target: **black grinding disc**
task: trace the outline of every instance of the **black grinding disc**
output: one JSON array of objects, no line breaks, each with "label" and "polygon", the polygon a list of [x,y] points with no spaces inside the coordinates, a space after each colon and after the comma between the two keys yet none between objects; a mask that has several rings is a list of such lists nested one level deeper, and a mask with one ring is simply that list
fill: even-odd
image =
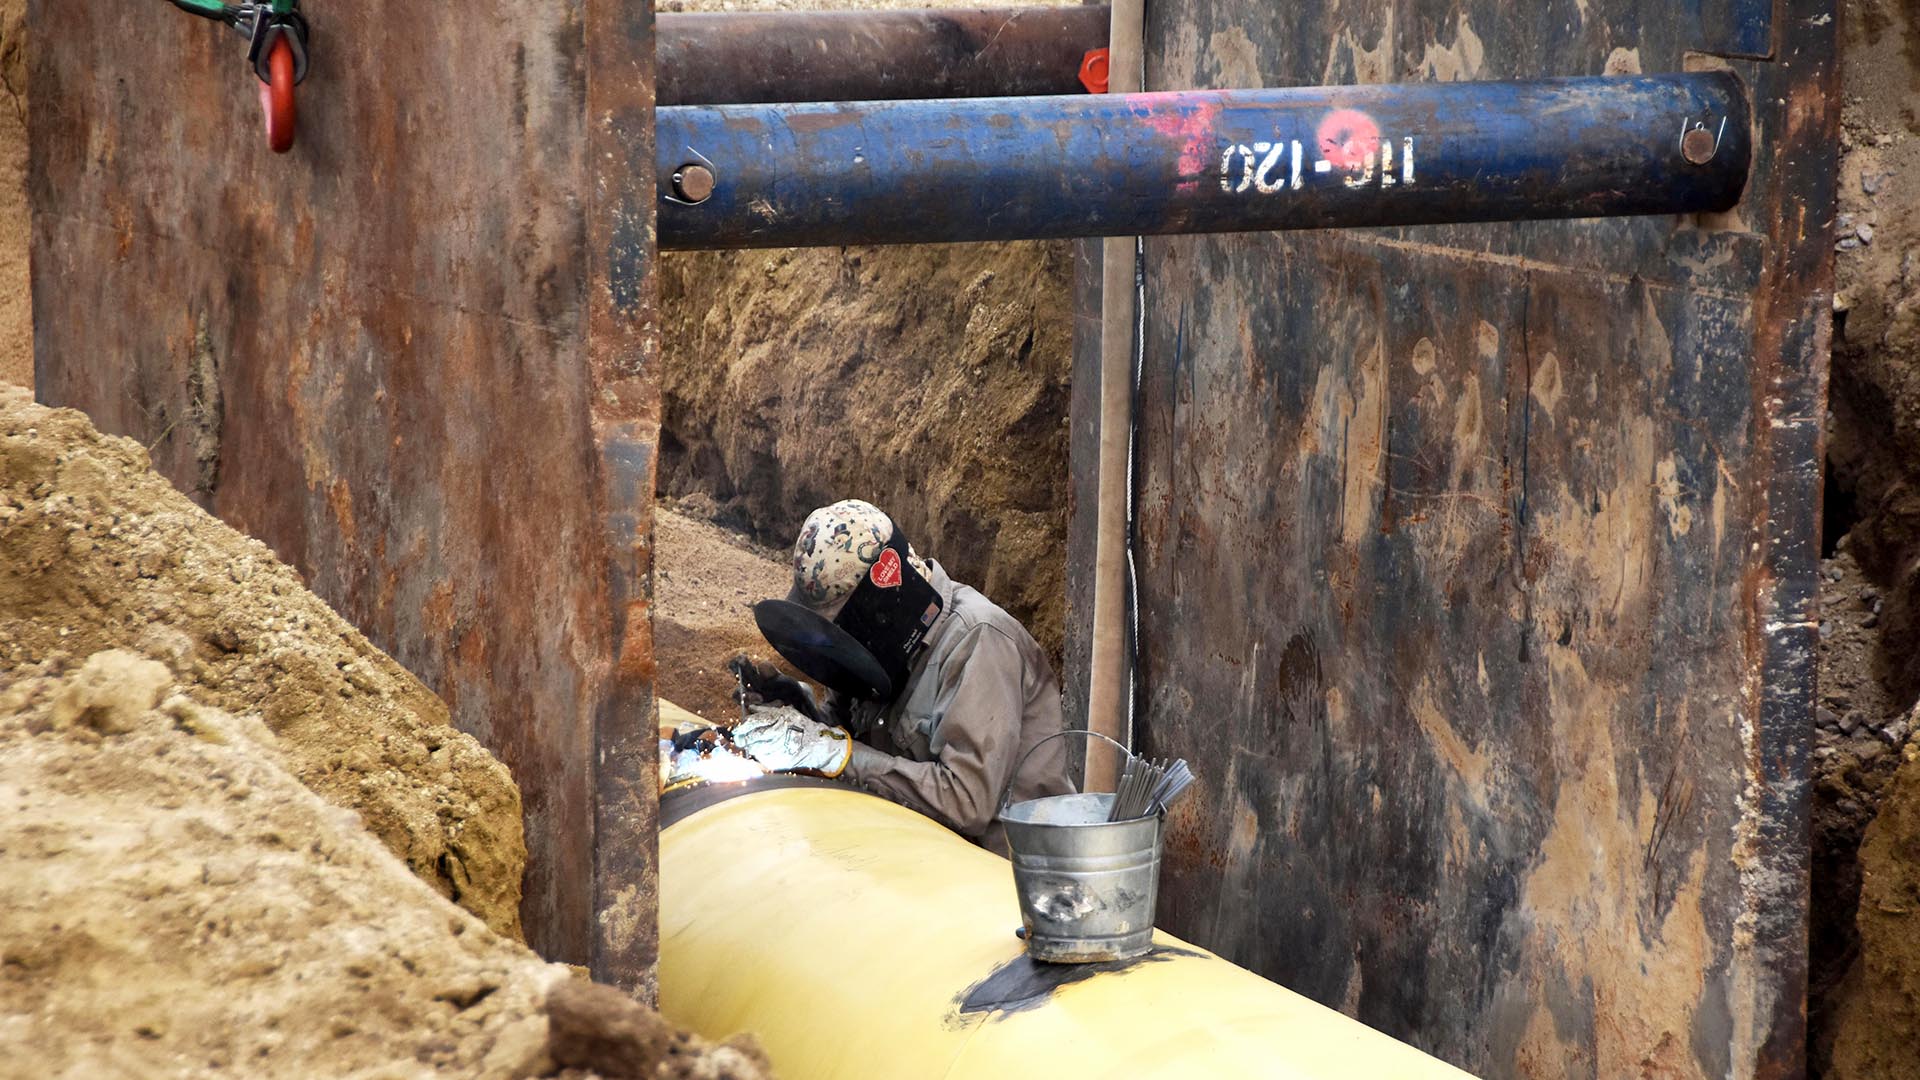
[{"label": "black grinding disc", "polygon": [[889,700],[892,695],[891,679],[874,655],[839,626],[800,604],[771,598],[753,605],[756,624],[769,645],[799,671],[829,688],[851,696],[871,700]]}]

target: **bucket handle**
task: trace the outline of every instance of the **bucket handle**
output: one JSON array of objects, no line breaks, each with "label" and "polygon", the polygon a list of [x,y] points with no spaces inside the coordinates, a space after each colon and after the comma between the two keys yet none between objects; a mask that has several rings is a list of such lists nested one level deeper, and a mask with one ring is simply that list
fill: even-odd
[{"label": "bucket handle", "polygon": [[1049,741],[1069,735],[1079,735],[1090,736],[1101,739],[1112,745],[1127,757],[1133,756],[1127,747],[1110,737],[1092,730],[1068,728],[1044,737],[1027,750],[1017,761],[1006,782],[996,813],[996,817],[1003,816],[1009,804],[1012,788],[1022,768],[1033,752]]}]

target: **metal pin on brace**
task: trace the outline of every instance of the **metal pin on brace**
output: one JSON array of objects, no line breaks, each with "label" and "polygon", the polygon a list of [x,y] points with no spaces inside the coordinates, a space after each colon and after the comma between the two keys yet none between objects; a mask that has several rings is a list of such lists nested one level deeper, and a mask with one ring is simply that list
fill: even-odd
[{"label": "metal pin on brace", "polygon": [[1703,127],[1697,127],[1688,131],[1682,139],[1682,154],[1690,164],[1700,165],[1710,161],[1714,154],[1716,140],[1712,134]]},{"label": "metal pin on brace", "polygon": [[683,165],[672,174],[671,181],[676,196],[687,203],[696,204],[703,202],[711,196],[715,188],[715,176],[711,169],[701,164],[690,163]]},{"label": "metal pin on brace", "polygon": [[1712,160],[1717,153],[1726,125],[1726,118],[1722,116],[1718,133],[1709,133],[1704,124],[1695,122],[1691,128],[1686,128],[1684,120],[1681,148],[1684,158],[1691,164],[1702,165]]}]

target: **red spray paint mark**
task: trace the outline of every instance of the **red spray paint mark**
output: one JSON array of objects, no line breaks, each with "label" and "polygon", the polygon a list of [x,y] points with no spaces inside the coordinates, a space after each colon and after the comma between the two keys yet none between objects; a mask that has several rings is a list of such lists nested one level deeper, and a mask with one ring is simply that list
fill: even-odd
[{"label": "red spray paint mark", "polygon": [[1331,112],[1320,124],[1315,135],[1321,157],[1338,169],[1359,170],[1376,154],[1379,143],[1379,128],[1368,114],[1355,109],[1343,108]]},{"label": "red spray paint mark", "polygon": [[1218,140],[1214,133],[1217,119],[1222,107],[1218,100],[1192,95],[1195,100],[1179,101],[1187,94],[1167,93],[1153,95],[1159,100],[1147,111],[1137,112],[1152,129],[1168,138],[1181,141],[1181,151],[1177,166],[1180,179],[1175,189],[1183,192],[1193,190],[1204,176],[1211,176],[1218,160]]}]

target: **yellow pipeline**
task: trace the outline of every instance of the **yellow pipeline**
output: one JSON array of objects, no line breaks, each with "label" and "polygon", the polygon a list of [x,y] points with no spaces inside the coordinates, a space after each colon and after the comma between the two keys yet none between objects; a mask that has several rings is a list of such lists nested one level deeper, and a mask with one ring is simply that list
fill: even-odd
[{"label": "yellow pipeline", "polygon": [[660,846],[660,1001],[666,1016],[713,1039],[748,1030],[758,1036],[783,1080],[1069,1077],[1459,1078],[1465,1073],[1163,932],[1152,958],[1063,986],[1015,1008],[1027,962],[1014,933],[1020,920],[1009,864],[912,811],[837,785],[775,786],[750,781],[746,793],[701,807],[722,791],[695,789],[666,797]]}]

